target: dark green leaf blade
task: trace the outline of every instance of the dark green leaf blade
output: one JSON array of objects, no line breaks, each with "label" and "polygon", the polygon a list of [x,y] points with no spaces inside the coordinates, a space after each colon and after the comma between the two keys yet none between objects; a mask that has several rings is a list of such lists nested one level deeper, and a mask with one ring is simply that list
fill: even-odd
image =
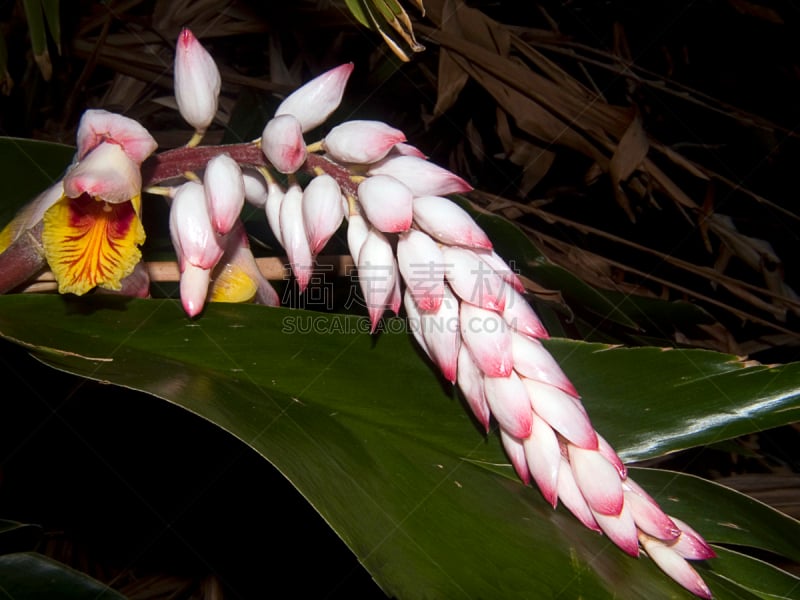
[{"label": "dark green leaf blade", "polygon": [[[176,301],[135,301],[98,295],[81,299],[49,296],[7,296],[0,298],[0,331],[4,337],[26,346],[49,364],[81,375],[142,390],[167,399],[219,425],[264,455],[292,481],[346,542],[387,592],[406,599],[426,596],[469,597],[528,597],[534,588],[540,597],[689,597],[647,560],[632,560],[600,536],[583,529],[563,508],[553,512],[535,491],[514,481],[496,437],[483,438],[459,403],[423,361],[398,320],[387,322],[387,330],[375,340],[364,334],[366,323],[362,318],[250,306],[211,305],[199,320],[186,319]],[[614,393],[609,381],[593,393],[593,383],[608,365],[595,359],[612,351],[602,346],[554,340],[551,345],[567,362],[581,360],[582,389],[597,402],[629,401],[641,392]],[[648,418],[622,421],[600,410],[596,425],[610,438],[624,439],[627,428],[648,428]],[[718,598],[745,597],[715,590]],[[728,357],[717,357],[718,364],[729,365]],[[660,365],[643,362],[651,371]],[[623,363],[636,357],[619,355]]]}]

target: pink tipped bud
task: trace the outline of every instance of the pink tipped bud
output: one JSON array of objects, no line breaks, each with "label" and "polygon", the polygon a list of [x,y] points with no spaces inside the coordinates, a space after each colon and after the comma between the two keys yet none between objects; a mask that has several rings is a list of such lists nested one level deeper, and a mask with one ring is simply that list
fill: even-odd
[{"label": "pink tipped bud", "polygon": [[141,193],[141,176],[138,164],[129,158],[119,145],[107,142],[97,146],[81,161],[68,172],[64,179],[64,192],[68,198],[76,198],[85,193],[92,197],[113,204],[126,202]]},{"label": "pink tipped bud", "polygon": [[408,290],[413,297],[420,310],[425,311],[436,310],[441,302],[444,292],[444,259],[438,245],[426,234],[417,230],[410,230],[399,236],[397,247],[397,259],[400,272]]},{"label": "pink tipped bud", "polygon": [[530,471],[523,445],[521,441],[511,435],[506,431],[500,428],[500,438],[505,451],[515,471],[524,484],[527,485],[530,481]]},{"label": "pink tipped bud", "polygon": [[444,260],[445,276],[449,284],[457,295],[467,302],[501,314],[505,305],[505,293],[504,288],[507,284],[486,265],[475,252],[469,249],[451,246],[443,246],[442,253]]},{"label": "pink tipped bud", "polygon": [[414,198],[413,206],[414,220],[420,228],[439,241],[446,244],[488,250],[492,249],[492,243],[486,234],[465,210],[450,200],[439,196],[426,195]]},{"label": "pink tipped bud", "polygon": [[208,209],[212,224],[216,232],[220,234],[225,234],[229,232],[237,221],[243,207],[245,198],[245,188],[241,169],[238,163],[227,154],[220,154],[211,159],[208,163],[204,175],[204,184]]},{"label": "pink tipped bud", "polygon": [[278,107],[275,116],[292,115],[300,122],[303,132],[307,132],[323,123],[340,104],[348,79],[354,67],[353,63],[346,63],[323,73],[305,84],[289,95]]},{"label": "pink tipped bud", "polygon": [[406,140],[405,134],[401,131],[379,121],[361,120],[354,120],[345,122],[333,128],[324,138],[323,145],[325,151],[338,161],[349,163],[364,164],[369,164],[384,158],[395,145]]},{"label": "pink tipped bud", "polygon": [[215,266],[223,254],[223,250],[213,229],[209,218],[203,185],[193,182],[186,182],[175,191],[170,208],[170,230],[174,246],[178,252],[182,271],[186,269],[188,264],[209,270]]},{"label": "pink tipped bud", "polygon": [[206,298],[210,281],[210,269],[205,269],[187,262],[185,270],[181,273],[179,286],[182,305],[188,316],[193,317],[201,312],[205,303]]},{"label": "pink tipped bud", "polygon": [[598,438],[591,423],[586,414],[575,399],[556,387],[524,377],[523,381],[527,388],[534,411],[546,421],[565,438],[575,445],[588,450],[596,451],[598,447]]},{"label": "pink tipped bud", "polygon": [[[596,435],[598,442],[598,451],[614,466],[622,480],[625,480],[627,476],[627,469],[621,459],[611,445],[597,432]],[[579,407],[583,408],[582,403]],[[582,411],[586,414],[585,410]]]},{"label": "pink tipped bud", "polygon": [[646,553],[658,566],[662,571],[683,587],[700,598],[711,599],[712,595],[707,585],[691,565],[670,546],[657,539],[641,534],[639,538]]},{"label": "pink tipped bud", "polygon": [[313,273],[313,258],[304,225],[302,209],[303,190],[296,184],[291,186],[286,192],[281,203],[279,216],[281,237],[293,272],[295,276],[300,292],[305,291]]},{"label": "pink tipped bud", "polygon": [[490,423],[490,412],[485,393],[483,374],[474,362],[467,348],[462,344],[458,352],[457,375],[458,385],[473,413],[486,432],[488,432]]},{"label": "pink tipped bud", "polygon": [[261,141],[261,148],[266,158],[279,172],[287,174],[294,173],[303,165],[307,156],[307,150],[302,135],[301,126],[298,120],[291,115],[281,115],[268,121],[263,131]]},{"label": "pink tipped bud", "polygon": [[523,442],[528,464],[532,475],[545,499],[555,508],[558,500],[558,474],[562,462],[561,447],[557,436],[551,427],[539,416],[533,412],[531,434]]},{"label": "pink tipped bud", "polygon": [[334,178],[324,173],[312,179],[306,187],[303,196],[302,211],[308,239],[310,244],[312,255],[316,255],[321,251],[338,229],[345,217],[342,211],[341,192],[340,187]]},{"label": "pink tipped bud", "polygon": [[562,457],[558,472],[558,480],[557,484],[558,496],[563,504],[585,526],[594,531],[600,532],[601,530],[595,517],[577,485],[570,465],[566,459]]},{"label": "pink tipped bud", "polygon": [[392,247],[383,234],[374,229],[370,229],[360,251],[357,265],[359,282],[368,311],[371,324],[371,333],[375,330],[384,312],[390,305],[397,274],[397,270]]},{"label": "pink tipped bud", "polygon": [[135,120],[100,109],[89,109],[83,113],[77,131],[77,137],[78,159],[82,159],[92,150],[103,142],[109,142],[119,145],[132,161],[140,165],[157,147],[156,141],[147,130]]},{"label": "pink tipped bud", "polygon": [[461,302],[460,317],[460,328],[462,339],[467,346],[476,364],[487,377],[508,377],[513,370],[513,356],[511,346],[511,332],[499,316],[494,312],[478,307],[467,302]]},{"label": "pink tipped bud", "polygon": [[408,230],[411,225],[413,216],[412,208],[413,196],[410,189],[395,178],[388,176],[372,176],[364,180],[358,187],[358,197],[360,205],[366,217],[374,227],[383,232],[394,233]]},{"label": "pink tipped bud", "polygon": [[479,253],[482,259],[496,273],[517,292],[521,294],[525,293],[525,288],[518,274],[512,270],[508,263],[499,256],[494,250]]},{"label": "pink tipped bud", "polygon": [[372,166],[368,171],[368,175],[389,175],[398,179],[407,185],[415,196],[442,195],[467,192],[473,189],[466,181],[445,169],[416,156],[396,155],[391,155]]},{"label": "pink tipped bud", "polygon": [[665,514],[654,500],[639,486],[629,479],[622,482],[625,503],[629,505],[636,525],[640,530],[653,537],[666,541],[675,539],[680,535],[680,531],[674,522]]},{"label": "pink tipped bud", "polygon": [[442,299],[437,309],[430,311],[420,311],[414,302],[412,295],[406,289],[406,306],[410,303],[414,304],[413,310],[408,313],[414,313],[418,316],[419,327],[430,357],[439,368],[445,378],[452,383],[456,382],[459,351],[461,347],[461,338],[459,328],[459,302],[446,285]]},{"label": "pink tipped bud", "polygon": [[681,520],[675,517],[671,517],[674,524],[679,528],[681,532],[676,541],[672,543],[672,549],[674,550],[684,558],[690,560],[704,560],[717,557],[716,553],[713,549],[700,534],[687,524]]},{"label": "pink tipped bud", "polygon": [[531,434],[532,420],[532,411],[526,388],[516,373],[512,371],[508,377],[484,377],[484,383],[487,402],[491,411],[501,428],[506,430],[510,434],[519,439],[527,438]]},{"label": "pink tipped bud", "polygon": [[593,511],[597,523],[601,529],[615,544],[632,557],[639,557],[638,531],[628,506],[623,505],[622,510],[617,515],[608,515]]},{"label": "pink tipped bud", "polygon": [[520,334],[514,330],[512,334],[512,350],[514,357],[515,369],[522,375],[530,379],[553,386],[574,397],[578,395],[572,383],[563,372],[557,362],[547,350],[539,341]]},{"label": "pink tipped bud", "polygon": [[528,337],[542,339],[549,339],[549,334],[543,324],[534,310],[523,296],[519,293],[509,284],[504,288],[505,294],[505,305],[502,315],[505,321],[516,331]]},{"label": "pink tipped bud", "polygon": [[403,295],[403,303],[406,313],[406,319],[408,328],[419,345],[430,359],[435,361],[423,335],[422,315],[419,310],[411,295],[406,291]]},{"label": "pink tipped bud", "polygon": [[216,115],[221,84],[219,71],[212,57],[199,42],[189,29],[184,28],[179,35],[176,51],[174,67],[174,91],[180,114],[195,130],[203,132],[208,128]]},{"label": "pink tipped bud", "polygon": [[596,514],[609,515],[617,515],[621,512],[624,502],[624,496],[622,486],[618,474],[611,464],[601,455],[593,450],[586,450],[568,443],[569,459],[576,482],[590,507]]}]

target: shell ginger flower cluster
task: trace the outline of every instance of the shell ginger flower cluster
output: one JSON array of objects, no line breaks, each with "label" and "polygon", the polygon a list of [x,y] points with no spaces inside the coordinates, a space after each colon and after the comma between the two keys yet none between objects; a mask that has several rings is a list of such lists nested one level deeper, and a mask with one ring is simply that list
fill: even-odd
[{"label": "shell ginger flower cluster", "polygon": [[[300,292],[308,287],[317,257],[336,233],[344,229],[373,331],[385,313],[404,314],[418,343],[446,380],[458,386],[477,420],[488,431],[495,423],[511,464],[523,483],[535,483],[546,502],[556,508],[559,502],[588,528],[604,535],[634,558],[642,551],[676,582],[699,597],[711,598],[711,592],[690,562],[714,557],[714,551],[692,527],[665,513],[654,499],[631,479],[615,450],[594,428],[578,392],[543,344],[549,334],[526,299],[521,279],[495,251],[491,240],[466,210],[446,196],[472,190],[462,178],[428,161],[397,129],[378,121],[352,120],[333,126],[319,140],[307,140],[338,108],[354,65],[345,63],[320,75],[286,97],[266,124],[259,139],[247,144],[205,147],[198,144],[216,116],[221,77],[211,56],[187,28],[180,34],[175,62],[175,95],[180,114],[196,131],[187,146],[151,156],[156,145],[139,124],[104,111],[87,111],[80,127],[76,160],[62,181],[35,201],[0,236],[4,250],[44,222],[46,258],[63,292],[81,294],[98,285],[146,296],[146,272],[135,266],[144,237],[139,218],[142,190],[163,195],[170,204],[169,227],[180,270],[180,300],[189,317],[200,315],[207,301],[252,302],[278,306],[280,298],[256,265],[241,217],[245,202],[259,207],[285,253]],[[83,226],[81,237],[70,234]]]}]

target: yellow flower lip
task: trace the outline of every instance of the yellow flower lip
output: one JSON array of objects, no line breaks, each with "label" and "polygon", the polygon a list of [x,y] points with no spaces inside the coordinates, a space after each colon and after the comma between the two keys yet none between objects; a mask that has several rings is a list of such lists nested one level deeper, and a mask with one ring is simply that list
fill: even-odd
[{"label": "yellow flower lip", "polygon": [[114,290],[120,290],[122,280],[131,273],[142,257],[138,246],[144,242],[145,234],[139,217],[141,201],[141,176],[138,164],[128,156],[120,145],[112,142],[102,142],[89,152],[63,179],[63,196],[44,213],[42,241],[46,257],[59,285],[59,292],[81,295],[98,286]]}]

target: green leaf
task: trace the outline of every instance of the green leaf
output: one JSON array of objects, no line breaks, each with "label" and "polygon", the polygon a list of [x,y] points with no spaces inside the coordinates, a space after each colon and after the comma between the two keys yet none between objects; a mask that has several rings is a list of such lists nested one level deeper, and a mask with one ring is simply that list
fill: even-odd
[{"label": "green leaf", "polygon": [[[646,559],[632,560],[603,537],[585,529],[563,508],[553,511],[535,490],[516,481],[495,435],[483,436],[449,386],[442,383],[412,344],[400,319],[387,320],[380,336],[367,336],[368,322],[358,317],[239,305],[210,305],[199,320],[185,318],[177,301],[135,300],[96,295],[79,299],[54,296],[0,296],[0,335],[26,347],[47,364],[79,375],[137,389],[162,397],[225,429],[273,463],[324,517],[388,594],[401,598],[446,597],[493,597],[678,598],[691,597]],[[797,402],[782,391],[770,407],[779,417],[759,412],[765,396],[774,400],[776,382],[789,389],[800,381],[796,364],[774,369],[744,366],[727,356],[695,351],[617,350],[598,345],[555,340],[548,345],[574,374],[598,429],[628,455],[646,456],[688,440],[670,413],[670,426],[661,433],[662,417],[642,391],[656,384],[681,395],[704,391],[707,404],[683,405],[690,413],[682,425],[709,422],[722,406],[729,429],[744,421],[747,429],[790,416],[775,409]],[[759,582],[742,570],[742,582],[732,583],[720,577],[711,584],[717,599],[755,597],[743,587],[759,590]],[[711,378],[755,381],[766,372],[773,377],[755,393],[746,385],[708,389],[698,366]],[[798,525],[779,514],[762,537],[781,536]],[[649,384],[628,385],[626,377],[632,370]],[[718,510],[704,501],[695,506],[698,512]],[[663,482],[658,492],[669,497],[674,487]],[[704,432],[692,431],[689,440],[702,440]],[[657,451],[638,446],[646,437]],[[706,437],[719,437],[725,432],[713,429]]]},{"label": "green leaf", "polygon": [[363,26],[368,28],[372,28],[372,24],[367,15],[364,9],[363,0],[345,0],[345,3],[348,9],[357,21]]},{"label": "green leaf", "polygon": [[0,590],[4,598],[16,600],[49,600],[55,598],[62,600],[124,600],[123,596],[101,583],[63,564],[36,553],[27,552],[0,555]]},{"label": "green leaf", "polygon": [[3,196],[0,202],[0,227],[5,226],[13,217],[17,210],[30,201],[60,178],[71,161],[75,151],[74,147],[47,142],[40,142],[17,138],[0,138],[0,163],[3,167]]}]

